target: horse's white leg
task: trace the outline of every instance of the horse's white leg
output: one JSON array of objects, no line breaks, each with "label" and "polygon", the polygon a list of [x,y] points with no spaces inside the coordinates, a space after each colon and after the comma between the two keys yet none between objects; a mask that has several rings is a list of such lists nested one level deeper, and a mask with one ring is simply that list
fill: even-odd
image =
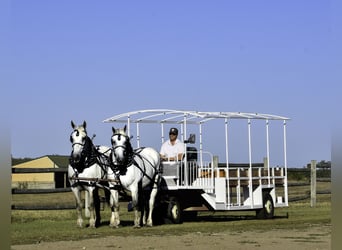
[{"label": "horse's white leg", "polygon": [[132,203],[134,211],[135,216],[134,221],[134,228],[140,228],[141,214],[139,210],[139,197],[138,186],[131,189]]},{"label": "horse's white leg", "polygon": [[143,206],[141,209],[142,213],[141,211],[142,215],[142,221],[143,225],[146,225],[147,218],[146,214],[147,216],[148,207],[146,206],[148,206],[145,201],[145,196],[146,198],[145,193],[143,199],[144,199],[142,204]]},{"label": "horse's white leg", "polygon": [[119,211],[120,206],[119,205],[119,193],[117,190],[113,189],[111,189],[110,192],[111,193],[110,200],[111,211],[110,227],[114,228],[118,228],[120,224]]},{"label": "horse's white leg", "polygon": [[156,195],[157,197],[158,187],[159,177],[157,174],[155,178],[155,183],[153,185],[150,196],[149,203],[148,216],[146,224],[146,226],[153,226],[153,221],[152,216],[155,203]]},{"label": "horse's white leg", "polygon": [[91,228],[95,228],[96,227],[95,223],[96,224],[95,212],[94,205],[94,194],[93,196],[94,188],[92,187],[90,187],[86,190],[88,190],[89,198],[89,207],[88,207],[90,215],[89,223],[89,227]]},{"label": "horse's white leg", "polygon": [[83,226],[82,210],[82,206],[81,193],[81,189],[77,187],[73,187],[72,190],[74,194],[76,202],[76,206],[77,216],[77,224],[81,229]]}]

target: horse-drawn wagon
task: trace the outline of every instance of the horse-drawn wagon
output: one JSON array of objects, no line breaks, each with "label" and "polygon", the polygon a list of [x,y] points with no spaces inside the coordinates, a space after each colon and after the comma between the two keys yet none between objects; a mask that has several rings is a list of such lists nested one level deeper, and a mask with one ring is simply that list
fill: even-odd
[{"label": "horse-drawn wagon", "polygon": [[[161,166],[161,177],[155,210],[160,212],[174,223],[181,223],[185,215],[193,215],[200,211],[224,211],[255,210],[259,218],[273,218],[275,207],[288,207],[287,165],[286,140],[286,121],[290,119],[282,116],[254,113],[228,112],[207,112],[161,109],[154,109],[150,110],[141,110],[124,113],[108,118],[103,122],[124,123],[127,127],[128,136],[133,136],[137,148],[142,146],[141,142],[147,138],[158,137],[159,133],[154,127],[148,131],[148,136],[144,135],[142,126],[160,126],[161,144],[165,139],[165,131],[171,126],[179,126],[181,138],[185,144],[185,151],[184,158],[180,161],[162,161]],[[217,154],[210,151],[208,147],[219,147],[223,160],[221,163]],[[233,162],[238,154],[245,159],[242,163]],[[244,147],[243,152],[238,152],[240,147]],[[241,132],[240,140],[235,138]],[[271,125],[275,125],[276,129],[270,129]],[[260,128],[260,122],[264,123]],[[254,131],[254,124],[257,131]],[[275,162],[280,159],[280,163]],[[236,121],[238,126],[234,125]]]}]

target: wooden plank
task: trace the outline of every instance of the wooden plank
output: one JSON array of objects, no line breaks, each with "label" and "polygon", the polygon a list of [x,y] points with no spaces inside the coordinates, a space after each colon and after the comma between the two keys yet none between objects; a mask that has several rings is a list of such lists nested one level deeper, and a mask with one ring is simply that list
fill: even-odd
[{"label": "wooden plank", "polygon": [[35,194],[52,193],[58,193],[67,192],[71,192],[71,188],[56,188],[54,189],[12,189],[12,194]]},{"label": "wooden plank", "polygon": [[12,173],[45,173],[58,172],[67,173],[68,171],[68,169],[64,168],[12,168]]}]

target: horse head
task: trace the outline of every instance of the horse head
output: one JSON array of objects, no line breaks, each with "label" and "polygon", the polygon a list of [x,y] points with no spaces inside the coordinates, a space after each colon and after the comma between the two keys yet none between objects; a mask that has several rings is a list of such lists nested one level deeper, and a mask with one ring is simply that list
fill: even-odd
[{"label": "horse head", "polygon": [[112,148],[112,152],[111,159],[114,164],[119,165],[126,165],[129,161],[131,159],[129,159],[133,151],[130,141],[130,139],[126,132],[126,126],[125,124],[124,128],[117,129],[113,127],[112,128],[113,136],[112,134],[111,140]]},{"label": "horse head", "polygon": [[90,146],[89,144],[90,139],[87,135],[86,126],[86,122],[84,121],[82,125],[76,126],[73,121],[71,121],[71,125],[73,129],[73,131],[70,136],[70,141],[72,144],[72,150],[71,157],[74,163],[79,163],[87,150],[88,150]]}]

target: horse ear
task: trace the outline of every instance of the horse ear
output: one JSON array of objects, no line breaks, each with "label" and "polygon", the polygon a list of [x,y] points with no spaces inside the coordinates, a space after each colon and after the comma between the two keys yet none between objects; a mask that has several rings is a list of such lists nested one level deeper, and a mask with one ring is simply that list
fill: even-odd
[{"label": "horse ear", "polygon": [[126,134],[126,124],[124,127],[124,131]]},{"label": "horse ear", "polygon": [[83,120],[83,128],[86,129],[86,125],[87,125],[85,120],[84,122]]},{"label": "horse ear", "polygon": [[113,134],[115,134],[116,130],[113,126],[112,129]]},{"label": "horse ear", "polygon": [[71,125],[74,130],[76,126],[72,120],[71,121]]}]

